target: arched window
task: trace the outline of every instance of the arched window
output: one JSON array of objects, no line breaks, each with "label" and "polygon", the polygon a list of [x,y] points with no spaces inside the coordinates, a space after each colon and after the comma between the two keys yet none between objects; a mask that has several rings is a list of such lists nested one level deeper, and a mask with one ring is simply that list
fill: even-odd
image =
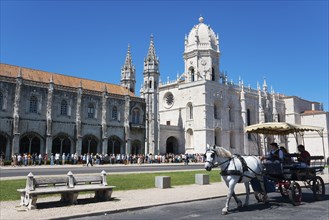
[{"label": "arched window", "polygon": [[95,111],[94,106],[91,102],[88,106],[87,114],[88,118],[94,118]]},{"label": "arched window", "polygon": [[118,118],[118,111],[116,106],[113,106],[112,111],[112,118],[113,120],[117,120]]},{"label": "arched window", "polygon": [[212,68],[212,81],[215,81],[215,71],[213,67]]},{"label": "arched window", "polygon": [[138,108],[134,108],[136,109],[133,109],[132,116],[132,123],[135,124],[139,124],[140,122],[139,123],[140,112]]},{"label": "arched window", "polygon": [[229,106],[229,122],[234,122],[234,110],[232,106]]},{"label": "arched window", "polygon": [[67,101],[66,100],[62,100],[61,104],[61,108],[60,112],[61,110],[60,114],[63,115],[65,115],[66,116],[68,112],[67,110],[68,108]]},{"label": "arched window", "polygon": [[190,72],[191,74],[191,81],[194,82],[195,81],[194,68],[192,68]]},{"label": "arched window", "polygon": [[[251,125],[251,113],[250,109],[247,109],[247,126]],[[252,137],[250,132],[249,134],[248,132],[248,139],[251,140],[251,136]]]},{"label": "arched window", "polygon": [[230,132],[230,148],[235,148],[235,137],[233,132]]},{"label": "arched window", "polygon": [[250,109],[247,109],[247,124],[248,126],[251,125],[251,114]]},{"label": "arched window", "polygon": [[30,112],[31,113],[37,113],[37,109],[38,101],[36,97],[34,96],[33,95],[30,99],[30,110],[29,108]]},{"label": "arched window", "polygon": [[189,102],[187,105],[187,117],[188,121],[189,119],[193,119],[193,108],[192,103]]},{"label": "arched window", "polygon": [[0,91],[0,110],[4,109],[3,108],[3,95]]},{"label": "arched window", "polygon": [[218,113],[216,104],[214,104],[214,119],[218,119]]}]

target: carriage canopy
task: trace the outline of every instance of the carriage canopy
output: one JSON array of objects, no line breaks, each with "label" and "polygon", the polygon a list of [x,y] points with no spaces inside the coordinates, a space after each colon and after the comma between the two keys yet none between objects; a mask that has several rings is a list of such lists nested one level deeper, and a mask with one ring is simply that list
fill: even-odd
[{"label": "carriage canopy", "polygon": [[323,132],[324,128],[315,126],[303,125],[294,124],[283,122],[267,122],[269,123],[264,123],[256,124],[245,127],[245,132],[250,133],[262,134],[269,135],[284,135],[298,133],[308,131],[313,131],[318,132],[321,137],[323,136]]}]

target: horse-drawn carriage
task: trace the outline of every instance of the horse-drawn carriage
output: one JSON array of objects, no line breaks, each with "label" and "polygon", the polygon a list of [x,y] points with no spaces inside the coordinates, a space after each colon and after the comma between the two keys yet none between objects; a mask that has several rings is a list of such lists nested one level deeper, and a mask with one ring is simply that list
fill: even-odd
[{"label": "horse-drawn carriage", "polygon": [[[304,182],[305,186],[311,189],[316,199],[321,201],[325,194],[325,189],[323,179],[318,174],[323,171],[325,163],[324,159],[325,155],[324,146],[323,147],[323,156],[315,156],[311,157],[311,166],[303,168],[293,163],[289,164],[275,163],[262,163],[259,157],[250,155],[246,156],[234,155],[223,147],[214,146],[213,148],[208,148],[205,157],[205,169],[209,171],[215,167],[220,167],[222,177],[229,189],[225,206],[222,210],[222,214],[227,214],[231,197],[233,196],[239,207],[243,204],[237,197],[234,192],[234,188],[237,183],[244,183],[246,190],[246,199],[244,205],[248,205],[249,201],[250,186],[248,182],[251,182],[257,201],[267,202],[267,193],[279,191],[285,197],[289,197],[294,205],[300,205],[302,198],[302,194],[299,182]],[[323,128],[311,126],[294,125],[286,123],[263,123],[246,127],[246,132],[255,134],[274,135],[285,135],[293,133],[297,138],[297,133],[308,131],[316,131],[322,136]],[[290,157],[296,157],[297,155],[291,153]]]},{"label": "horse-drawn carriage", "polygon": [[[302,167],[297,161],[298,154],[286,154],[285,157],[289,157],[289,163],[285,162],[279,163],[264,163],[265,171],[265,188],[267,193],[274,192],[280,192],[283,197],[289,197],[293,205],[299,205],[302,200],[302,191],[299,183],[302,182],[306,188],[308,188],[312,190],[316,200],[322,200],[325,195],[325,188],[323,179],[317,175],[323,172],[325,164],[324,149],[323,150],[323,156],[312,156],[309,158],[310,162],[310,166]],[[312,126],[305,126],[286,123],[271,123],[265,123],[253,125],[246,127],[245,131],[249,133],[269,135],[279,135],[296,134],[307,131],[314,131],[319,133],[322,138],[323,128]],[[262,202],[263,193],[260,188],[258,183],[253,180],[251,184],[254,190],[256,199]]]}]

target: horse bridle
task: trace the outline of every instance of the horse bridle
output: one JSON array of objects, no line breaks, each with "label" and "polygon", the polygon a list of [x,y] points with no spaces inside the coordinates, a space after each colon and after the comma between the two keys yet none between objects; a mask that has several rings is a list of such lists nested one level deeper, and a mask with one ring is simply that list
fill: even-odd
[{"label": "horse bridle", "polygon": [[[221,165],[227,162],[231,162],[229,161],[233,158],[228,158],[227,160],[221,163],[214,164],[214,162],[212,161],[205,160],[205,162],[207,162],[211,164],[213,168],[219,167]],[[212,150],[211,149],[212,154],[216,154],[214,155],[218,156],[216,151]],[[206,156],[206,154],[209,150],[205,153]]]}]

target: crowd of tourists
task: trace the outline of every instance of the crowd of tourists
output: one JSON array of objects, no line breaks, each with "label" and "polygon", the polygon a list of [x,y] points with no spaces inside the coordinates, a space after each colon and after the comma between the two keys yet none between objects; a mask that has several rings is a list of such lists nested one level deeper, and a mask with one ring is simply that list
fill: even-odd
[{"label": "crowd of tourists", "polygon": [[34,153],[31,154],[27,153],[22,154],[14,154],[11,159],[11,166],[27,166],[48,165],[52,166],[70,164],[74,165],[78,164],[82,164],[87,166],[96,164],[100,165],[105,164],[126,164],[124,165],[133,164],[144,164],[177,163],[185,163],[187,166],[189,162],[203,162],[204,158],[202,154],[173,154],[171,153],[163,155],[141,154],[104,154],[106,155],[95,153],[97,154],[89,153],[79,155],[76,153],[72,154],[66,153],[51,153],[50,155],[46,154]]}]

